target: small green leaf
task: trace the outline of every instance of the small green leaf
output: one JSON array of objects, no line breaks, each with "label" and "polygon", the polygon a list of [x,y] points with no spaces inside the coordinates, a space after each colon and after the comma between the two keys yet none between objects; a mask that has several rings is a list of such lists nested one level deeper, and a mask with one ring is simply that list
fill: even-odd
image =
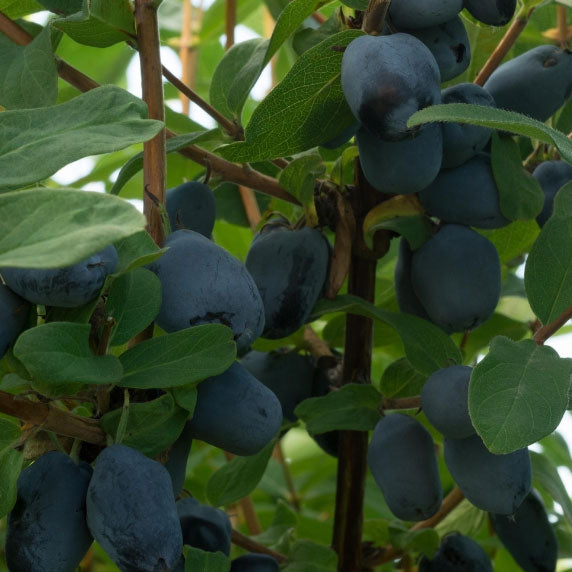
[{"label": "small green leaf", "polygon": [[525,273],[525,283],[526,291],[531,308],[541,321],[545,324],[550,323],[560,316],[572,303],[572,184],[569,183],[560,190],[555,198],[554,213],[544,226],[532,248],[526,262]]},{"label": "small green leaf", "polygon": [[529,252],[539,234],[540,230],[535,220],[516,221],[502,228],[489,230],[483,229],[476,230],[493,243],[497,250],[501,263],[505,264],[511,261],[515,258]]},{"label": "small green leaf", "polygon": [[33,385],[37,390],[49,396],[56,396],[69,392],[74,393],[82,384],[115,384],[121,379],[122,369],[119,359],[112,355],[100,356],[93,355],[89,346],[90,325],[61,322],[51,322],[24,331],[17,340],[13,348],[14,354],[23,364],[34,378]]},{"label": "small green leaf", "polygon": [[187,410],[190,414],[190,418],[193,415],[197,400],[198,393],[196,387],[179,387],[172,390],[171,391],[177,405],[182,408]]},{"label": "small green leaf", "polygon": [[380,390],[384,397],[391,398],[409,397],[419,395],[426,379],[426,377],[414,369],[406,358],[400,358],[393,362],[384,370],[380,384]]},{"label": "small green leaf", "polygon": [[538,121],[524,115],[514,112],[490,107],[459,103],[452,104],[429,106],[413,114],[408,121],[408,126],[413,127],[420,124],[445,121],[467,123],[506,131],[541,141],[555,146],[565,160],[572,164],[572,140],[568,139],[566,135]]},{"label": "small green leaf", "polygon": [[194,384],[207,378],[222,373],[234,362],[236,355],[236,346],[233,339],[233,333],[228,327],[218,324],[207,324],[189,328],[173,333],[143,341],[119,356],[125,373],[118,386],[142,389],[157,388],[168,388]]},{"label": "small green leaf", "polygon": [[297,539],[294,543],[288,553],[289,561],[288,565],[284,568],[284,572],[334,572],[338,569],[337,564],[338,561],[337,556],[333,549],[328,546],[321,545],[306,539]]},{"label": "small green leaf", "polygon": [[115,272],[116,274],[130,271],[134,269],[148,264],[159,258],[166,249],[160,249],[146,231],[142,230],[114,243],[116,249],[118,254],[118,262]]},{"label": "small green leaf", "polygon": [[451,532],[457,532],[472,537],[476,536],[481,529],[484,522],[487,517],[487,513],[476,507],[465,498],[450,514],[435,527],[435,529],[441,537]]},{"label": "small green leaf", "polygon": [[[256,108],[245,131],[245,142],[240,142],[220,148],[220,153],[229,160],[240,162],[249,162],[291,155],[314,147],[334,137],[341,131],[355,122],[342,91],[340,82],[342,53],[338,48],[346,46],[354,39],[364,33],[358,30],[346,30],[327,39],[304,53],[296,62],[287,75]],[[309,77],[315,79],[308,81]]]},{"label": "small green leaf", "polygon": [[185,556],[185,572],[230,572],[231,560],[222,552],[208,552],[185,544],[184,550]]},{"label": "small green leaf", "polygon": [[126,343],[134,336],[150,324],[159,312],[162,300],[160,280],[154,273],[144,268],[137,268],[134,270],[120,276],[114,280],[109,292],[105,307],[107,315],[115,320],[115,323],[110,341],[111,345],[121,345]]},{"label": "small green leaf", "polygon": [[[132,178],[143,169],[143,152],[140,152],[129,159],[124,165],[119,172],[115,182],[110,190],[110,194],[114,195],[118,195],[128,182]],[[166,154],[175,152],[191,144],[205,141],[212,137],[215,132],[218,133],[218,130],[210,131],[198,131],[168,138],[166,142]]]},{"label": "small green leaf", "polygon": [[[176,441],[183,429],[188,417],[188,411],[178,407],[171,394],[165,394],[159,398],[145,403],[130,403],[127,422],[122,443],[138,450],[149,457],[153,457],[166,449]],[[120,423],[122,409],[118,408],[104,415],[101,419],[101,425],[105,432],[115,437]]]},{"label": "small green leaf", "polygon": [[53,23],[54,27],[60,29],[78,43],[103,48],[121,42],[127,41],[136,36],[133,9],[129,0],[86,0],[83,5],[83,9],[64,18],[57,19]]},{"label": "small green leaf", "polygon": [[21,430],[18,422],[10,418],[4,417],[0,417],[0,452],[1,452],[8,448],[20,438],[21,434]]},{"label": "small green leaf", "polygon": [[325,166],[319,153],[312,153],[297,158],[291,161],[286,168],[281,171],[278,179],[281,186],[287,191],[299,200],[301,204],[305,205],[310,204],[313,200],[315,179],[320,176],[325,172]]},{"label": "small green leaf", "polygon": [[212,505],[219,506],[230,504],[248,496],[257,486],[265,471],[275,445],[275,440],[271,440],[261,451],[254,455],[246,457],[236,456],[212,475],[206,485],[206,495]]},{"label": "small green leaf", "polygon": [[0,266],[27,268],[54,268],[70,266],[101,250],[113,242],[131,235],[143,229],[145,224],[145,218],[133,205],[123,200],[103,193],[57,189],[31,189],[0,194]]},{"label": "small green leaf", "polygon": [[469,387],[469,411],[473,425],[489,450],[496,454],[507,454],[530,445],[555,430],[564,415],[568,402],[568,392],[572,378],[572,360],[560,358],[555,350],[547,346],[539,346],[531,339],[516,342],[500,336],[491,341],[489,353],[473,370]]},{"label": "small green leaf", "polygon": [[17,495],[17,482],[24,460],[23,452],[8,447],[0,451],[0,518],[3,518],[13,507],[16,501]]},{"label": "small green leaf", "polygon": [[19,188],[45,179],[69,163],[84,157],[115,151],[151,138],[163,128],[162,122],[147,119],[148,111],[144,102],[122,89],[109,85],[91,90],[59,105],[30,110],[13,110],[0,113],[0,190],[7,190]]},{"label": "small green leaf", "polygon": [[382,399],[380,394],[372,385],[358,384],[351,383],[322,397],[309,398],[301,402],[295,409],[296,416],[304,422],[309,433],[314,434],[324,433],[333,430],[346,430],[367,431],[373,429],[381,417],[380,408]]},{"label": "small green leaf", "polygon": [[519,146],[512,137],[499,135],[493,131],[492,140],[491,161],[494,177],[499,193],[500,206],[502,214],[509,220],[526,220],[533,219],[541,212],[544,202],[544,194],[538,180],[531,175],[522,165]]},{"label": "small green leaf", "polygon": [[403,342],[407,358],[415,369],[423,374],[428,375],[444,367],[462,363],[462,357],[459,349],[447,335],[439,328],[426,320],[407,314],[390,312],[377,307],[356,296],[348,295],[339,295],[333,301],[325,300],[320,300],[314,308],[310,320],[314,320],[323,315],[334,312],[345,312],[369,317],[387,323],[397,330]]},{"label": "small green leaf", "polygon": [[35,0],[0,0],[0,11],[13,20],[42,10],[42,6]]},{"label": "small green leaf", "polygon": [[8,109],[18,109],[35,108],[54,105],[57,99],[57,88],[58,76],[52,48],[51,29],[48,25],[32,42],[18,51],[18,55],[12,59],[11,64],[4,76],[0,81],[0,104]]}]

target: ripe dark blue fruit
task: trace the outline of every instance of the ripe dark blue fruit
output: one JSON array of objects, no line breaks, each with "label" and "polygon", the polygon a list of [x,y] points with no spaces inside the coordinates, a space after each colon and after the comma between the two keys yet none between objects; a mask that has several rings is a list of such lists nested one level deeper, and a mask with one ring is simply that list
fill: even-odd
[{"label": "ripe dark blue fruit", "polygon": [[450,20],[458,14],[463,8],[463,0],[392,0],[389,11],[389,15],[393,24],[399,29],[414,29],[425,28],[441,24]]},{"label": "ripe dark blue fruit", "polygon": [[468,68],[471,58],[470,45],[466,30],[460,16],[455,16],[449,21],[433,26],[416,30],[404,30],[417,38],[424,43],[434,56],[440,70],[441,82],[447,81],[460,75]]},{"label": "ripe dark blue fruit", "polygon": [[22,331],[26,324],[30,306],[26,301],[13,292],[5,285],[0,284],[0,359],[5,354],[8,348]]},{"label": "ripe dark blue fruit", "polygon": [[261,554],[246,554],[233,560],[231,564],[230,572],[279,572],[279,567],[277,562],[272,556]]},{"label": "ripe dark blue fruit", "polygon": [[[443,123],[443,156],[442,167],[447,169],[457,167],[470,159],[485,147],[490,139],[492,131],[491,129],[468,124],[454,123]],[[442,104],[459,103],[472,104],[491,107],[495,107],[496,105],[490,93],[482,87],[471,83],[461,83],[445,89],[441,92],[441,100]]]},{"label": "ripe dark blue fruit", "polygon": [[487,450],[478,434],[464,439],[455,439],[445,438],[444,457],[448,468],[453,478],[467,499],[478,508],[487,511],[507,515],[515,512],[531,489],[531,464],[528,449],[521,449],[506,455],[496,455]]},{"label": "ripe dark blue fruit", "polygon": [[184,427],[182,432],[175,442],[174,442],[169,451],[169,456],[167,461],[164,465],[171,477],[173,486],[173,490],[175,498],[179,496],[183,488],[185,482],[187,462],[192,443],[192,431],[188,422]]},{"label": "ripe dark blue fruit", "polygon": [[297,419],[294,410],[299,403],[305,399],[311,397],[315,369],[311,358],[294,352],[271,352],[271,353],[251,351],[241,359],[241,364],[257,379],[272,391],[281,402],[283,417],[293,422]]},{"label": "ripe dark blue fruit", "polygon": [[246,267],[252,276],[260,294],[264,307],[265,323],[263,337],[273,339],[285,337],[293,333],[305,323],[322,292],[327,278],[330,254],[330,248],[326,238],[319,230],[307,227],[297,230],[290,230],[281,223],[271,223],[263,227],[253,240],[245,262]]},{"label": "ripe dark blue fruit", "polygon": [[500,209],[499,191],[493,175],[490,158],[486,153],[480,153],[456,168],[442,170],[432,183],[421,192],[419,197],[428,214],[439,218],[444,222],[453,223],[487,229],[499,228],[507,225],[510,221],[504,217]]},{"label": "ripe dark blue fruit", "polygon": [[352,112],[366,130],[379,137],[392,140],[403,139],[410,131],[405,124],[410,116],[418,110],[440,102],[440,72],[434,57],[424,44],[409,34],[398,33],[386,36],[362,36],[352,41],[344,52],[341,69],[341,80],[343,92]]},{"label": "ripe dark blue fruit", "polygon": [[492,572],[493,570],[491,562],[488,556],[478,543],[466,536],[458,533],[453,533],[444,537],[437,552],[431,560],[424,556],[420,562],[419,572]]},{"label": "ripe dark blue fruit", "polygon": [[411,282],[414,292],[432,321],[448,332],[460,332],[473,329],[485,321],[492,315],[500,297],[501,280],[500,261],[494,245],[487,239],[465,226],[449,224],[444,226],[435,235],[413,253],[411,267]]},{"label": "ripe dark blue fruit", "polygon": [[93,475],[87,493],[87,520],[90,531],[101,546],[122,572],[161,572],[172,569],[180,558],[183,546],[182,535],[169,472],[159,463],[148,458],[134,449],[123,445],[113,445],[106,448],[97,458]]},{"label": "ripe dark blue fruit", "polygon": [[524,500],[514,515],[505,516],[505,515],[490,514],[493,526],[500,540],[516,561],[522,568],[524,572],[555,572],[558,554],[558,542],[553,528],[550,523],[543,502],[533,490]]},{"label": "ripe dark blue fruit", "polygon": [[540,184],[543,190],[545,197],[543,209],[536,219],[537,223],[542,227],[552,215],[555,197],[560,188],[572,180],[572,165],[564,161],[546,161],[537,166],[533,174]]},{"label": "ripe dark blue fruit", "polygon": [[183,543],[208,552],[222,552],[228,556],[230,552],[232,527],[228,516],[224,511],[201,503],[193,498],[183,498],[176,503],[183,537]]},{"label": "ripe dark blue fruit", "polygon": [[540,45],[501,65],[490,77],[484,86],[492,95],[498,108],[506,109],[521,113],[543,122],[553,115],[569,99],[572,88],[572,52],[560,49],[552,45]]},{"label": "ripe dark blue fruit", "polygon": [[30,466],[22,471],[18,479],[16,504],[8,517],[5,549],[6,561],[10,572],[74,572],[91,544],[93,539],[87,526],[85,502],[87,488],[92,474],[91,467],[85,463],[75,464],[71,458],[61,452],[48,452],[43,455]]},{"label": "ripe dark blue fruit", "polygon": [[0,269],[0,273],[9,288],[28,301],[34,304],[71,308],[80,306],[94,299],[98,294],[108,274],[113,272],[117,263],[117,252],[111,244],[103,250],[70,267],[55,269],[37,269],[6,267]]},{"label": "ripe dark blue fruit", "polygon": [[399,519],[413,521],[420,521],[428,518],[437,512],[441,505],[442,492],[433,440],[428,431],[414,418],[403,414],[391,414],[381,419],[376,425],[368,449],[368,465],[392,513]]},{"label": "ripe dark blue fruit", "polygon": [[422,408],[431,424],[446,437],[455,438],[464,438],[474,434],[475,430],[470,419],[468,407],[468,396],[469,384],[472,368],[466,366],[458,365],[441,369],[430,376],[423,386],[421,393]]},{"label": "ripe dark blue fruit", "polygon": [[[356,139],[359,150],[360,162],[365,176],[369,183],[378,191],[390,194],[408,194],[419,192],[432,182],[438,174],[441,167],[442,157],[442,129],[440,124],[426,125],[418,131],[399,141],[388,141],[373,135],[363,128],[359,129]],[[415,164],[415,168],[411,168],[411,164]]]},{"label": "ripe dark blue fruit", "polygon": [[150,267],[158,275],[162,286],[162,304],[156,323],[167,332],[173,332],[196,325],[208,323],[221,323],[231,328],[234,332],[238,350],[243,351],[261,334],[264,326],[264,308],[256,285],[244,265],[223,249],[197,232],[186,230],[180,230],[171,234],[164,243],[170,249]]},{"label": "ripe dark blue fruit", "polygon": [[256,379],[247,369],[236,361],[230,368],[220,375],[209,378],[199,384],[196,408],[190,424],[193,437],[204,441],[236,455],[246,456],[255,454],[271,441],[278,431],[282,422],[282,409],[279,401],[273,392]]},{"label": "ripe dark blue fruit", "polygon": [[509,22],[513,16],[515,11],[517,0],[464,0],[464,5],[471,15],[483,23],[494,26],[503,26]]},{"label": "ripe dark blue fruit", "polygon": [[190,181],[166,191],[166,209],[169,216],[171,228],[173,231],[185,228],[199,233],[208,238],[211,236],[216,217],[216,203],[214,195],[208,185],[197,181]]}]

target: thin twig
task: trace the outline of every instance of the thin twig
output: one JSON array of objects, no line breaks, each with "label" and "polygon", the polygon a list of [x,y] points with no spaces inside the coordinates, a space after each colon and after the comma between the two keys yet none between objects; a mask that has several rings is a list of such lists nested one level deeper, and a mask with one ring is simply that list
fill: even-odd
[{"label": "thin twig", "polygon": [[232,531],[231,540],[233,544],[254,553],[266,554],[271,556],[280,563],[287,563],[288,559],[286,556],[271,549],[253,540],[234,529]]},{"label": "thin twig", "polygon": [[249,225],[252,231],[255,232],[261,220],[261,213],[254,192],[249,188],[242,186],[238,187],[240,196]]},{"label": "thin twig", "polygon": [[572,306],[570,306],[557,318],[552,322],[538,329],[535,333],[533,337],[534,341],[540,346],[544,344],[546,340],[559,330],[568,320],[572,318]]},{"label": "thin twig", "polygon": [[517,15],[501,40],[483,67],[478,74],[474,81],[475,85],[483,86],[490,76],[498,67],[507,54],[513,46],[520,35],[528,23],[534,11],[534,8],[523,8]]},{"label": "thin twig", "polygon": [[558,40],[559,44],[562,49],[567,49],[569,46],[569,34],[567,17],[568,7],[563,5],[559,4],[557,6],[557,22]]},{"label": "thin twig", "polygon": [[421,396],[412,396],[414,397],[398,398],[389,398],[383,400],[383,408],[389,410],[417,409],[419,409],[422,407],[421,402]]},{"label": "thin twig", "polygon": [[225,25],[226,39],[225,50],[229,50],[233,46],[235,42],[235,28],[237,20],[237,4],[236,0],[226,0],[225,7]]},{"label": "thin twig", "polygon": [[[192,43],[192,30],[193,8],[191,0],[183,0],[183,18],[179,49],[179,57],[181,62],[182,74],[181,79],[182,83],[188,85],[191,89],[194,88],[195,76],[195,69],[196,57],[196,50],[193,49]],[[180,97],[183,114],[188,115],[190,110],[190,99],[181,92]]]},{"label": "thin twig", "polygon": [[25,398],[0,391],[0,412],[17,418],[46,430],[52,431],[56,434],[79,439],[97,445],[106,445],[106,436],[96,420],[81,417],[56,408],[49,404],[32,402]]},{"label": "thin twig", "polygon": [[290,470],[282,449],[281,441],[277,441],[274,451],[276,459],[281,465],[284,477],[290,496],[289,500],[297,512],[300,511],[300,502]]}]

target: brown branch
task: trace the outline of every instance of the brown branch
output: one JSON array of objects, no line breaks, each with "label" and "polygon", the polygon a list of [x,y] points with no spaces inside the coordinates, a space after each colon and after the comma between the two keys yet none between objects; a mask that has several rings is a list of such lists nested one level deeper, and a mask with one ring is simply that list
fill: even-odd
[{"label": "brown branch", "polygon": [[370,0],[367,9],[365,13],[362,27],[364,32],[371,35],[377,35],[382,33],[385,20],[391,0]]},{"label": "brown branch", "polygon": [[475,85],[483,86],[490,76],[498,67],[504,58],[513,46],[520,35],[528,23],[534,11],[534,8],[526,9],[523,8],[517,15],[501,40],[483,67],[478,74],[474,81]]},{"label": "brown branch", "polygon": [[250,189],[240,185],[238,188],[240,196],[249,225],[252,231],[255,232],[259,223],[260,223],[262,217],[260,211],[254,192]]},{"label": "brown branch", "polygon": [[[195,82],[196,50],[194,50],[191,43],[192,35],[193,6],[191,0],[183,0],[183,19],[182,26],[179,49],[179,57],[181,62],[182,74],[181,80],[183,84],[187,84],[192,90]],[[182,110],[183,114],[188,115],[190,110],[190,99],[182,93],[179,94],[182,105]]]},{"label": "brown branch", "polygon": [[534,334],[533,338],[536,343],[540,346],[544,344],[546,340],[559,330],[568,320],[572,318],[572,306],[570,306],[557,318],[552,322],[539,328]]},{"label": "brown branch", "polygon": [[327,18],[322,14],[318,12],[314,12],[311,16],[314,21],[321,25],[322,24],[324,24],[327,20]]},{"label": "brown branch", "polygon": [[233,46],[235,42],[235,30],[237,18],[237,0],[226,0],[225,7],[225,25],[226,39],[225,50],[229,50]]},{"label": "brown branch", "polygon": [[305,325],[303,336],[305,346],[314,358],[318,360],[323,357],[327,357],[330,358],[335,356],[328,344],[315,333],[311,326]]},{"label": "brown branch", "polygon": [[421,402],[421,396],[412,396],[414,397],[398,398],[389,398],[383,400],[383,408],[387,410],[417,409],[419,409],[422,407]]},{"label": "brown branch", "polygon": [[81,417],[56,408],[49,404],[32,402],[20,396],[16,396],[0,391],[0,412],[17,418],[46,430],[52,431],[56,434],[79,439],[97,445],[106,445],[106,435],[96,420]]},{"label": "brown branch", "polygon": [[257,542],[233,529],[232,531],[231,540],[233,544],[254,553],[266,554],[273,557],[277,561],[280,563],[287,563],[288,559],[286,556],[271,549]]},{"label": "brown branch", "polygon": [[290,470],[282,449],[281,441],[278,441],[275,446],[274,451],[274,455],[282,467],[283,474],[290,496],[289,500],[297,512],[300,511],[300,502]]},{"label": "brown branch", "polygon": [[[437,513],[430,518],[411,527],[412,531],[420,530],[428,528],[433,528],[442,521],[461,503],[464,498],[463,492],[456,486],[443,501],[441,507]],[[384,548],[371,553],[364,558],[364,566],[368,568],[372,568],[391,561],[402,555],[403,551],[395,549],[391,544]]]},{"label": "brown branch", "polygon": [[558,40],[559,44],[562,49],[567,49],[569,46],[569,34],[567,18],[567,14],[568,10],[567,6],[561,5],[557,5],[557,26]]}]

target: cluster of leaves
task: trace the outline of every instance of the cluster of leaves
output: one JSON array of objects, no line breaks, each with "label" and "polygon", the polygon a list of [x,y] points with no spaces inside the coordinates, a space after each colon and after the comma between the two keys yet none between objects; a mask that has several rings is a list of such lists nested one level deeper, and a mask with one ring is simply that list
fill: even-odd
[{"label": "cluster of leaves", "polygon": [[[153,457],[171,445],[194,408],[197,382],[224,371],[236,357],[230,331],[221,325],[201,326],[170,335],[157,330],[154,338],[128,349],[127,342],[155,318],[162,298],[157,278],[143,266],[162,254],[144,230],[145,218],[123,199],[142,199],[142,143],[155,135],[164,125],[148,119],[146,106],[123,88],[136,43],[132,7],[129,1],[0,0],[0,11],[14,20],[47,8],[57,13],[45,28],[20,19],[34,40],[22,47],[0,33],[0,131],[0,266],[48,268],[71,265],[113,241],[119,254],[118,268],[106,281],[106,312],[114,321],[107,355],[95,355],[90,344],[97,301],[75,310],[58,309],[24,333],[0,363],[0,390],[13,394],[32,390],[62,408],[86,417],[93,415],[93,403],[80,399],[85,389],[109,384],[130,389],[165,388],[167,393],[152,401],[131,404],[127,419],[116,409],[100,419],[105,432]],[[504,270],[503,297],[495,315],[461,343],[461,335],[448,336],[427,322],[398,312],[392,280],[397,250],[394,243],[377,270],[375,306],[341,291],[336,299],[317,303],[311,318],[330,347],[342,350],[347,312],[374,319],[372,385],[349,385],[335,393],[303,402],[296,411],[310,434],[339,429],[368,431],[378,422],[383,398],[416,397],[429,374],[452,363],[473,363],[484,353],[471,381],[471,417],[489,450],[503,454],[538,442],[532,457],[535,484],[554,519],[562,557],[572,557],[572,504],[556,467],[572,465],[567,445],[555,430],[567,409],[572,362],[530,340],[530,322],[552,323],[571,305],[572,187],[559,194],[554,215],[541,231],[533,220],[541,209],[541,192],[521,167],[536,141],[538,158],[550,158],[555,147],[562,158],[572,163],[572,142],[563,134],[572,131],[572,104],[567,105],[548,126],[494,109],[430,107],[411,119],[411,124],[433,121],[462,121],[489,126],[523,136],[516,140],[494,137],[493,162],[504,215],[513,222],[503,229],[483,232],[497,248]],[[259,171],[273,177],[304,206],[299,207],[275,198],[259,197],[259,207],[295,218],[312,214],[314,179],[321,176],[340,188],[353,182],[356,148],[348,144],[333,151],[318,147],[354,121],[342,94],[339,78],[343,48],[363,32],[344,28],[338,14],[340,3],[315,0],[238,1],[237,20],[262,37],[237,44],[225,53],[218,40],[224,29],[224,1],[216,0],[205,12],[192,43],[197,55],[194,83],[198,94],[231,121],[244,126],[245,141],[233,141],[220,129],[209,130],[167,106],[165,125],[176,134],[167,144],[167,187],[204,174],[204,169],[175,152],[194,143],[232,162],[248,162]],[[296,491],[304,503],[298,513],[286,501],[292,498],[278,461],[271,457],[273,442],[256,456],[226,462],[220,450],[194,444],[185,486],[198,498],[225,507],[251,494],[264,531],[253,539],[289,556],[288,570],[336,570],[336,556],[329,548],[335,499],[336,462],[319,451],[302,428],[294,428],[284,440]],[[454,529],[473,536],[495,553],[495,566],[508,572],[518,569],[495,539],[488,537],[485,514],[465,501],[434,530],[412,531],[394,520],[369,475],[366,483],[364,541],[430,555],[444,533]],[[219,211],[213,239],[242,260],[252,239],[236,184],[216,178],[211,179]],[[5,515],[14,502],[16,478],[25,461],[38,453],[27,437],[13,417],[0,416],[0,515]],[[473,56],[469,69],[455,81],[470,81],[498,43],[502,33],[466,20]],[[371,212],[362,230],[367,243],[380,228],[407,232],[399,221],[419,214],[414,208],[389,202]],[[555,3],[543,2],[511,52],[514,56],[544,41],[541,34],[555,25]],[[182,2],[165,0],[159,13],[160,37],[164,46],[180,46]],[[58,77],[58,67],[65,60],[104,85],[81,95]],[[64,189],[49,177],[74,160],[94,156],[91,171]],[[259,104],[250,96],[253,87],[271,60],[278,84]],[[259,340],[253,348],[264,351],[302,344],[302,331],[283,341]],[[264,40],[263,11],[269,10],[277,23],[270,38]],[[341,8],[348,15],[368,3],[346,0]],[[440,469],[444,490],[452,488],[452,480],[440,458]],[[94,183],[107,190],[103,195],[78,190]],[[309,18],[319,8],[326,20],[318,28]],[[288,156],[289,166],[281,171],[270,160]],[[164,97],[173,101],[179,94],[167,83]],[[515,272],[527,254],[524,281]],[[438,446],[443,437],[431,430]]]}]

